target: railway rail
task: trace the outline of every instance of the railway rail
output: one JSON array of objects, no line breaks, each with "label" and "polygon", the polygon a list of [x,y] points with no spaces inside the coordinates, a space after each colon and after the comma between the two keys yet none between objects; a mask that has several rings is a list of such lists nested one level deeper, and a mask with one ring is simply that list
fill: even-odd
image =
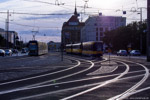
[{"label": "railway rail", "polygon": [[[69,100],[84,99],[89,100],[93,98],[96,100],[100,99],[101,100],[120,100],[125,99],[140,92],[143,92],[150,89],[150,86],[144,87],[145,82],[149,80],[149,69],[145,66],[139,63],[134,62],[125,60],[115,59],[111,59],[112,64],[111,62],[106,59],[99,61],[99,59],[91,59],[93,60],[82,58],[84,57],[73,57],[67,56],[67,59],[73,60],[77,62],[77,64],[71,67],[50,73],[44,74],[37,76],[27,78],[8,82],[4,83],[0,83],[0,99],[8,99],[21,100],[48,99],[54,99]],[[105,71],[106,66],[115,66],[113,70],[109,72]],[[96,74],[94,75],[89,73],[99,72],[97,71],[100,70],[104,70],[104,72],[102,73]],[[95,94],[100,95],[98,98],[94,98]],[[105,65],[101,64],[105,62]],[[126,88],[121,88],[124,87]],[[106,90],[108,91],[103,91]]]}]

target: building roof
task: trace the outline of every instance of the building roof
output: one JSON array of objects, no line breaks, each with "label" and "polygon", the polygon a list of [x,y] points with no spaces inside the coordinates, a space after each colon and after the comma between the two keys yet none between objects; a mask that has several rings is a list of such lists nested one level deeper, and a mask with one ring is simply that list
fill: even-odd
[{"label": "building roof", "polygon": [[[63,23],[63,27],[66,26],[84,26],[86,24],[84,23],[80,23],[78,18],[79,14],[78,15],[76,5],[75,3],[75,8],[74,15],[72,15],[70,19],[66,22]],[[74,24],[72,25],[68,24],[71,22],[75,23],[79,23],[78,24]]]},{"label": "building roof", "polygon": [[79,22],[79,20],[77,16],[76,15],[72,15],[72,17],[67,21],[70,22]]}]

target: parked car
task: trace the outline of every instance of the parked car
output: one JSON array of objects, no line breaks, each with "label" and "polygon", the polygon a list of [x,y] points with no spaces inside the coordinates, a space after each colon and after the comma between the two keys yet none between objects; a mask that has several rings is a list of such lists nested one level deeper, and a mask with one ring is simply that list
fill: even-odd
[{"label": "parked car", "polygon": [[5,56],[5,51],[2,49],[0,49],[0,56]]},{"label": "parked car", "polygon": [[12,51],[14,54],[18,53],[18,50],[17,49],[13,49]]},{"label": "parked car", "polygon": [[5,55],[12,56],[12,52],[13,53],[11,49],[6,49],[5,51]]},{"label": "parked car", "polygon": [[128,54],[126,50],[120,50],[117,52],[117,56],[127,56]]},{"label": "parked car", "polygon": [[29,51],[25,48],[22,48],[21,53],[27,53]]},{"label": "parked car", "polygon": [[130,55],[136,56],[140,56],[141,54],[142,53],[138,50],[132,50],[130,53]]}]

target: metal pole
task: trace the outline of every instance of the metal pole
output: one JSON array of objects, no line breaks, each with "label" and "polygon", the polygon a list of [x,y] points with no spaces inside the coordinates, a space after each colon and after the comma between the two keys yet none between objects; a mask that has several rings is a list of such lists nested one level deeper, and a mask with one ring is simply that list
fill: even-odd
[{"label": "metal pole", "polygon": [[[142,54],[143,49],[142,46],[143,48],[142,43],[142,32],[140,35],[140,49]],[[142,25],[142,6],[140,9],[140,15],[141,27]]]},{"label": "metal pole", "polygon": [[140,20],[142,23],[142,6],[140,9]]},{"label": "metal pole", "polygon": [[61,61],[63,61],[63,48],[64,50],[63,46],[63,42],[61,45]]},{"label": "metal pole", "polygon": [[16,35],[15,37],[15,33],[14,31],[13,38],[13,49],[15,49],[15,41]]},{"label": "metal pole", "polygon": [[62,34],[61,47],[61,61],[63,61],[63,50],[64,48],[63,47],[65,39],[63,39],[64,37],[63,38],[64,34],[63,36],[64,32],[62,30]]},{"label": "metal pole", "polygon": [[9,48],[9,11],[8,9],[7,14],[6,27],[6,41],[7,39],[6,43],[6,47]]},{"label": "metal pole", "polygon": [[148,30],[147,35],[147,61],[150,62],[150,0],[147,0],[147,32]]}]

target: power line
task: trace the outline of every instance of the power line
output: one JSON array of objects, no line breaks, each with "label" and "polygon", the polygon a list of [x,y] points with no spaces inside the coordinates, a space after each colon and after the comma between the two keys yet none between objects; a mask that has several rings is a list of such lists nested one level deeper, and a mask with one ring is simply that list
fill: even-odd
[{"label": "power line", "polygon": [[[37,27],[44,28],[48,29],[46,28],[51,29],[56,29],[60,28],[61,30],[61,27],[47,27],[35,26],[22,24],[11,22],[8,23],[10,24],[19,25],[19,26],[32,27]],[[5,24],[5,21],[1,21],[0,19],[0,22],[4,22]]]},{"label": "power line", "polygon": [[[50,13],[44,14],[36,13],[32,13],[18,12],[11,12],[9,13],[15,14],[28,15],[35,15],[40,16],[45,15],[43,16],[50,15],[54,15],[52,16],[61,15],[70,15],[74,13]],[[121,11],[123,10],[117,9],[100,9],[103,10],[112,10],[116,12]],[[136,10],[131,9],[132,10],[126,10],[124,11],[131,12],[140,12],[138,11],[135,9]],[[0,14],[7,14],[7,12],[0,12]],[[90,12],[87,13],[97,13],[97,11],[94,12],[94,11]],[[97,7],[97,9],[98,9],[98,8]],[[145,7],[145,9],[146,9],[146,8]]]},{"label": "power line", "polygon": [[[58,13],[46,14],[33,13],[29,13],[17,12],[9,12],[13,14],[17,14],[30,15],[69,15],[74,13]],[[7,14],[7,12],[0,12],[2,14]]]},{"label": "power line", "polygon": [[[40,1],[38,0],[34,1],[36,0],[33,1],[29,0],[25,0],[23,1],[36,2],[41,3],[48,4],[61,7],[66,9],[67,8],[62,6],[63,5],[66,3],[59,3],[58,0],[54,3],[46,2]],[[68,8],[67,9],[71,9],[69,8]]]}]

